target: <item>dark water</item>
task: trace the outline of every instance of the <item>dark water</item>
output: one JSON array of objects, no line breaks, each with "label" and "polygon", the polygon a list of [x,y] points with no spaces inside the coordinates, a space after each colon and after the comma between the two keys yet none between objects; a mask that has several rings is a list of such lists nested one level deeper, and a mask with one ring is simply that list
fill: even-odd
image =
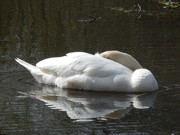
[{"label": "dark water", "polygon": [[[180,76],[180,26],[179,19],[180,12],[180,8],[163,8],[163,5],[155,1],[137,1],[105,0],[101,1],[83,0],[78,1],[70,0],[33,0],[8,0],[6,1],[0,1],[0,82],[0,134],[63,134],[78,135],[95,134],[99,135],[104,134],[143,134],[147,135],[152,134],[180,134],[180,107]],[[126,52],[132,55],[146,68],[152,71],[157,79],[159,84],[159,91],[147,94],[143,93],[133,94],[115,93],[90,92],[71,90],[66,90],[50,87],[38,85],[27,71],[22,67],[15,63],[14,58],[19,57],[33,64],[43,59],[48,57],[65,55],[66,53],[76,51],[83,51],[91,53],[100,52],[113,49]]]}]

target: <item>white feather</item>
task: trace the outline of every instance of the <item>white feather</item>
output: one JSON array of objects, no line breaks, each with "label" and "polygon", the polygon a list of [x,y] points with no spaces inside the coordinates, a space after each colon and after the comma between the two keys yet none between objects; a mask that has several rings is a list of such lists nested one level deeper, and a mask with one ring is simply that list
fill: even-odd
[{"label": "white feather", "polygon": [[40,83],[51,85],[55,85],[59,87],[66,88],[72,88],[88,90],[105,91],[133,92],[152,91],[158,89],[157,82],[153,75],[149,70],[145,69],[139,69],[133,72],[131,69],[121,64],[111,60],[102,57],[98,54],[94,55],[82,52],[76,52],[72,53],[68,53],[66,56],[60,57],[49,58],[39,62],[34,66],[20,59],[16,59],[17,62],[27,68],[36,80]]}]

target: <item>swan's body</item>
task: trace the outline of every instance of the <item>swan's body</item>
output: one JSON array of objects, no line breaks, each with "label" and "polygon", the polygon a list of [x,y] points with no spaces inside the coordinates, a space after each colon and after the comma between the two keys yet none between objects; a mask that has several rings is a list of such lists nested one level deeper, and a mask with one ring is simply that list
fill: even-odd
[{"label": "swan's body", "polygon": [[133,92],[144,92],[144,91],[148,92],[153,91],[158,89],[158,85],[156,80],[153,75],[149,70],[145,69],[137,69],[134,71],[127,67],[122,65],[120,61],[116,62],[112,60],[106,59],[100,55],[92,55],[87,53],[81,52],[75,52],[73,53],[69,53],[65,56],[61,57],[48,58],[39,62],[34,66],[22,60],[17,58],[16,61],[20,64],[27,68],[36,80],[40,83],[51,85],[55,85],[62,88],[71,88],[88,90],[105,91]]}]

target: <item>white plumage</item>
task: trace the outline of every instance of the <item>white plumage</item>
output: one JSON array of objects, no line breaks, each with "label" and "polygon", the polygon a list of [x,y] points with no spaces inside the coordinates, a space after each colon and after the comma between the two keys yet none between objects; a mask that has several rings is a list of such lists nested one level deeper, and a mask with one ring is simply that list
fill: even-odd
[{"label": "white plumage", "polygon": [[[71,88],[88,90],[103,91],[108,91],[131,92],[148,92],[153,91],[158,89],[158,85],[156,80],[153,75],[149,70],[141,68],[140,64],[131,56],[127,54],[115,51],[110,51],[110,55],[105,55],[110,57],[110,59],[105,59],[108,58],[103,55],[105,53],[94,55],[82,52],[78,52],[70,53],[66,54],[66,56],[50,58],[43,60],[39,62],[34,66],[18,58],[15,60],[20,64],[29,70],[35,79],[40,83],[51,85],[55,85],[62,88]],[[113,56],[119,57],[123,56],[123,61],[117,61],[114,59],[111,60],[113,54]],[[138,65],[136,69],[132,69],[131,66],[124,64],[126,61],[132,65]],[[124,61],[124,58],[128,58]]]}]

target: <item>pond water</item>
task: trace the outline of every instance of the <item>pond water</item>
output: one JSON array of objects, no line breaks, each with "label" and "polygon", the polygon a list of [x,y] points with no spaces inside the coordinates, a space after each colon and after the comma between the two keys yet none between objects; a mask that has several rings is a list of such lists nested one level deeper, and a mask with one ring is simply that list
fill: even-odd
[{"label": "pond water", "polygon": [[[180,134],[180,76],[180,26],[180,7],[165,7],[156,1],[141,1],[105,0],[101,1],[83,0],[79,1],[69,0],[41,0],[37,1],[29,0],[8,0],[0,2],[0,77],[0,134],[56,134],[83,135],[94,134],[98,135],[109,134],[141,134],[145,135],[156,134]],[[90,53],[102,52],[108,50],[117,50],[131,54],[140,62],[142,66],[152,71],[159,83],[159,91],[151,93],[111,93],[70,90],[46,86],[37,84],[31,75],[22,67],[15,62],[14,58],[19,57],[33,64],[47,57],[60,56],[64,55],[69,52],[80,51],[84,51]]]}]

